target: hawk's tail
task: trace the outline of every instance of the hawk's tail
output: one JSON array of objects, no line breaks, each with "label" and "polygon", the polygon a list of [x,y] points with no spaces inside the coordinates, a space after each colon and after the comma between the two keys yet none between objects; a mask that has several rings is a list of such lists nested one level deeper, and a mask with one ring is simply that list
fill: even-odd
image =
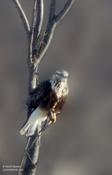
[{"label": "hawk's tail", "polygon": [[38,108],[34,111],[33,112],[29,118],[25,123],[23,127],[21,128],[20,133],[21,135],[25,135],[27,137],[34,135],[36,130],[39,132],[40,129],[41,131],[42,123],[45,122],[46,118],[47,118],[46,111],[43,110],[39,108]]},{"label": "hawk's tail", "polygon": [[22,127],[21,131],[20,129],[20,134],[23,135],[27,136],[28,137],[34,135],[36,127],[35,127],[28,122]]},{"label": "hawk's tail", "polygon": [[21,129],[20,132],[21,135],[26,135],[27,131],[28,131],[29,125],[27,122]]}]

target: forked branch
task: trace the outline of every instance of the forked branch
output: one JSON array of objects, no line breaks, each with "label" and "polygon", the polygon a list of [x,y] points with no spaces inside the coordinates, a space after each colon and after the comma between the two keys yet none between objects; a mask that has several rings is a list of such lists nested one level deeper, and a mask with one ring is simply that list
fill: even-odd
[{"label": "forked branch", "polygon": [[68,12],[72,6],[75,1],[76,0],[68,0],[65,4],[62,10],[55,16],[55,20],[56,22],[60,22]]},{"label": "forked branch", "polygon": [[61,21],[68,12],[72,6],[75,1],[76,0],[68,0],[65,4],[62,10],[57,14],[56,13],[56,0],[51,0],[50,6],[49,17],[48,22],[45,33],[42,39],[40,47],[37,50],[37,56],[36,65],[38,66],[41,60],[45,54],[50,44],[53,37],[54,32],[57,24]]},{"label": "forked branch", "polygon": [[25,30],[27,34],[28,39],[29,41],[30,33],[30,26],[28,20],[22,7],[19,1],[20,0],[13,0],[14,3],[19,13],[21,19],[23,23]]}]

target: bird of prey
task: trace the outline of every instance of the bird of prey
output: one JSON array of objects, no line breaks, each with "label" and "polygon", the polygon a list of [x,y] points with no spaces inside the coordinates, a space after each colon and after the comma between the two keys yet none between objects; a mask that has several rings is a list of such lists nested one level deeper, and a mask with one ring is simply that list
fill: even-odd
[{"label": "bird of prey", "polygon": [[51,123],[55,123],[56,121],[57,116],[60,112],[66,100],[66,98],[68,95],[69,90],[68,85],[68,72],[64,70],[60,71],[56,71],[56,73],[52,75],[53,76],[49,79],[40,83],[36,89],[31,92],[30,96],[29,100],[30,99],[28,106],[30,106],[31,111],[30,112],[30,117],[29,117],[20,131],[20,134],[28,137],[34,135],[37,129],[37,132],[41,131],[42,123],[46,121],[49,116]]}]

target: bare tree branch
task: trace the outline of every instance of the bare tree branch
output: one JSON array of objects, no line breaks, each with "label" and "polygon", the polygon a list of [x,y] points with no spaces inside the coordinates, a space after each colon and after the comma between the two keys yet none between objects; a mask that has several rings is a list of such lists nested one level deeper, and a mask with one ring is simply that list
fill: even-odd
[{"label": "bare tree branch", "polygon": [[68,12],[72,6],[75,0],[68,0],[65,5],[63,9],[60,11],[58,15],[54,14],[56,13],[56,0],[51,0],[50,7],[49,18],[47,26],[44,37],[43,38],[41,45],[39,48],[38,50],[37,48],[37,53],[36,66],[38,66],[41,60],[45,54],[50,44],[53,37],[56,26],[59,21],[61,21]]},{"label": "bare tree branch", "polygon": [[34,7],[33,11],[32,24],[31,36],[29,46],[29,55],[28,62],[30,74],[29,87],[29,91],[31,91],[31,90],[36,88],[37,86],[39,77],[38,76],[38,67],[36,65],[36,61],[37,57],[36,59],[37,47],[36,49],[37,42],[37,38],[39,37],[41,30],[43,21],[43,17],[44,13],[43,14],[44,9],[44,5],[43,0],[35,0]]},{"label": "bare tree branch", "polygon": [[68,0],[63,8],[55,17],[55,21],[58,22],[59,22],[63,19],[70,9],[75,1],[76,0]]},{"label": "bare tree branch", "polygon": [[28,39],[29,41],[30,33],[30,26],[28,20],[22,7],[19,1],[20,0],[12,0],[14,3],[19,13],[20,17],[22,21],[27,34]]},{"label": "bare tree branch", "polygon": [[44,11],[44,7],[43,0],[35,0],[33,13],[32,26],[31,36],[30,49],[30,60],[31,62],[35,61],[31,59],[34,58],[36,53],[36,45],[37,39],[40,33],[42,27],[43,19]]},{"label": "bare tree branch", "polygon": [[[65,5],[63,9],[62,9],[58,15],[55,15],[56,11],[56,0],[51,0],[50,7],[48,23],[46,29],[45,33],[40,42],[41,42],[41,43],[38,48],[35,48],[36,44],[37,43],[33,42],[35,43],[33,47],[33,49],[31,45],[31,49],[32,48],[34,52],[33,55],[32,60],[33,58],[33,66],[32,71],[33,75],[33,79],[31,80],[32,84],[36,84],[33,82],[37,81],[38,75],[37,77],[38,73],[38,68],[40,63],[48,48],[49,47],[54,34],[55,29],[58,22],[65,16],[72,6],[75,0],[68,0]],[[40,8],[40,14],[41,12],[43,7],[39,8],[38,7],[38,11]],[[43,16],[42,18],[38,18],[40,19],[39,21],[43,20]],[[30,53],[30,57],[32,56],[31,54],[32,52]],[[39,0],[38,0],[38,4],[39,2]],[[42,16],[40,15],[39,15],[40,17]],[[43,3],[42,1],[41,3]],[[34,39],[35,41],[35,38]],[[35,89],[35,86],[34,87]]]},{"label": "bare tree branch", "polygon": [[51,40],[53,36],[54,30],[56,26],[55,22],[54,24],[54,19],[56,7],[56,0],[51,0],[50,7],[49,17],[47,27],[41,42],[41,44],[39,48],[37,48],[37,53],[36,58],[37,56],[36,62],[36,66],[38,66],[40,62],[47,50],[50,44]]},{"label": "bare tree branch", "polygon": [[[33,136],[29,138],[28,137],[27,145],[25,149],[23,158],[21,163],[21,167],[19,171],[18,175],[34,175],[36,174],[36,170],[38,161],[39,155],[40,144],[41,136],[33,135],[35,136]],[[33,145],[31,144],[34,143]]]}]

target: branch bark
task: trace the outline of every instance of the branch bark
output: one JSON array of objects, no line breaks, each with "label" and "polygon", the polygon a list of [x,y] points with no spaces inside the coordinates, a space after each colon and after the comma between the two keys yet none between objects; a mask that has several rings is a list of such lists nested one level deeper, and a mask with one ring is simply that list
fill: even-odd
[{"label": "branch bark", "polygon": [[44,5],[43,0],[35,0],[33,13],[32,26],[31,38],[30,45],[30,62],[32,63],[36,61],[31,59],[33,58],[33,59],[37,56],[35,55],[37,51],[36,46],[37,39],[40,33],[42,26],[43,21],[44,9]]},{"label": "branch bark", "polygon": [[[20,0],[13,0],[19,13],[21,19],[24,25],[25,30],[27,34],[28,40],[29,49],[28,52],[28,59],[29,77],[29,81],[28,96],[30,96],[30,92],[34,90],[38,85],[39,81],[39,65],[49,46],[53,37],[54,32],[57,24],[60,22],[70,9],[74,2],[74,0],[68,0],[62,10],[56,15],[56,0],[51,0],[49,14],[47,26],[44,34],[42,37],[41,35],[43,20],[44,4],[43,0],[35,0],[34,2],[34,6],[32,19],[32,23],[31,30],[28,20],[22,7],[19,1]],[[50,120],[47,120],[42,127],[41,132],[42,133],[37,133],[37,130],[34,135],[28,138],[26,147],[24,153],[20,168],[19,173],[18,175],[35,175],[38,161],[40,144],[41,136],[42,134],[47,128],[50,124]],[[30,117],[32,109],[28,106],[27,112],[27,117]]]}]

